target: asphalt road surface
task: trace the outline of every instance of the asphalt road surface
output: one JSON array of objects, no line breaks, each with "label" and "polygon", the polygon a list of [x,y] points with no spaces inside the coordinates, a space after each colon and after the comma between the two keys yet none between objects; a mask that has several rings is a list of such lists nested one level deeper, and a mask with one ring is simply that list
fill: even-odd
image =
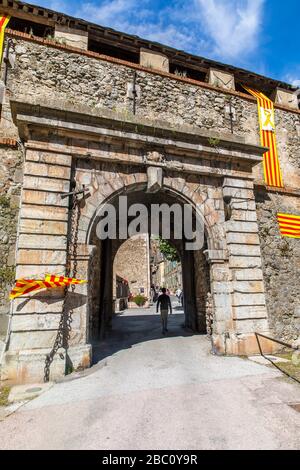
[{"label": "asphalt road surface", "polygon": [[300,386],[288,379],[275,369],[249,360],[235,357],[218,357],[210,354],[210,341],[206,336],[189,334],[182,328],[183,314],[175,302],[174,312],[169,321],[169,333],[162,337],[159,316],[154,313],[154,309],[138,309],[125,312],[115,318],[112,332],[103,344],[95,349],[96,364],[87,371],[69,376],[36,399],[30,401],[0,423],[0,449],[166,449],[300,449],[300,414],[290,404],[300,403]]}]

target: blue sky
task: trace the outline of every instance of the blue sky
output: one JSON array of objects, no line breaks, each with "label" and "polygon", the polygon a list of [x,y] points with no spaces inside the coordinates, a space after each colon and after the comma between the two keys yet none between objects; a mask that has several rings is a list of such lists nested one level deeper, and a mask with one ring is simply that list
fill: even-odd
[{"label": "blue sky", "polygon": [[248,69],[258,73],[291,83],[300,87],[300,64],[299,29],[299,0],[235,0],[90,0],[77,2],[72,0],[34,0],[29,2],[75,16],[96,23],[158,42],[198,55]]}]

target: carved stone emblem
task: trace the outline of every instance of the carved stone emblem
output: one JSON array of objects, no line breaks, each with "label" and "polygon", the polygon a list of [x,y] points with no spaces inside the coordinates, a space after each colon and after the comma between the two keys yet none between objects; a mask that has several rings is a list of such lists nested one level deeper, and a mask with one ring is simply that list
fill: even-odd
[{"label": "carved stone emblem", "polygon": [[147,151],[144,157],[145,162],[149,162],[162,163],[165,161],[165,155],[163,151],[154,150],[151,150]]}]

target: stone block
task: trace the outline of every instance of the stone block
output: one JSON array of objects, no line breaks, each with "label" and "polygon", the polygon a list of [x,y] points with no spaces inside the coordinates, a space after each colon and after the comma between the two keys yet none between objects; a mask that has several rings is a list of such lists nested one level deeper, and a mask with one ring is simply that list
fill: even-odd
[{"label": "stone block", "polygon": [[236,244],[255,245],[259,245],[260,243],[258,234],[254,233],[245,233],[231,232],[227,234],[227,243],[230,244]]},{"label": "stone block", "polygon": [[294,309],[294,317],[299,318],[300,318],[300,305],[296,305]]},{"label": "stone block", "polygon": [[273,101],[284,106],[299,110],[298,109],[298,102],[297,95],[292,91],[287,90],[279,88],[276,88],[272,96]]},{"label": "stone block", "polygon": [[233,275],[235,280],[237,281],[252,280],[263,280],[263,274],[261,269],[253,269],[249,268],[251,269],[241,269],[235,270]]},{"label": "stone block", "polygon": [[35,331],[48,330],[57,330],[59,326],[59,323],[61,315],[59,314],[35,314],[31,315],[29,314],[23,315],[20,314],[12,316],[11,329],[12,332],[19,332],[37,330]]},{"label": "stone block", "polygon": [[[47,314],[51,313],[59,314],[62,312],[63,304],[63,289],[59,289],[59,292],[55,289],[56,294],[60,295],[60,298],[50,297],[50,291],[46,290],[38,292],[40,296],[43,292],[43,296],[40,298],[36,298],[37,293],[34,297],[28,298],[21,297],[13,300],[13,306],[14,316],[19,315],[31,314],[35,313],[40,314]],[[51,290],[51,295],[55,291]]]},{"label": "stone block", "polygon": [[55,26],[55,33],[54,37],[60,42],[69,46],[74,47],[85,50],[89,49],[88,48],[88,32],[68,27],[68,26],[57,24]]},{"label": "stone block", "polygon": [[4,105],[3,104],[5,97],[6,87],[3,81],[4,80],[0,80],[0,105]]},{"label": "stone block", "polygon": [[232,294],[232,298],[233,306],[247,306],[250,308],[251,306],[260,305],[265,305],[265,294],[263,293],[239,293],[235,292]]},{"label": "stone block", "polygon": [[23,180],[23,169],[21,168],[17,168],[14,173],[14,182],[18,184],[21,184]]},{"label": "stone block", "polygon": [[18,279],[24,278],[31,279],[32,277],[36,278],[42,276],[42,279],[46,273],[54,273],[58,274],[66,272],[65,271],[65,265],[33,265],[27,264],[29,265],[17,265],[16,270],[16,278],[20,278]]},{"label": "stone block", "polygon": [[[217,312],[218,309],[219,314],[221,314],[223,320],[224,318],[228,319],[231,318],[231,299],[229,294],[224,294],[223,292],[221,293],[215,293],[214,298],[214,306]],[[216,315],[218,319],[222,319],[218,315]]]},{"label": "stone block", "polygon": [[219,320],[215,322],[214,321],[213,327],[214,335],[222,335],[224,338],[224,334],[226,331],[226,321],[224,320]]},{"label": "stone block", "polygon": [[163,181],[163,177],[162,168],[156,167],[148,167],[147,170],[147,176],[148,180],[147,185],[147,192],[150,193],[155,193],[162,189]]},{"label": "stone block", "polygon": [[65,264],[66,260],[66,251],[64,250],[60,251],[56,250],[41,250],[19,249],[17,255],[17,264],[22,264],[27,265],[30,261],[30,264],[43,265],[61,265]]},{"label": "stone block", "polygon": [[264,285],[263,281],[232,281],[233,291],[243,293],[264,293]]},{"label": "stone block", "polygon": [[10,200],[10,208],[14,209],[18,209],[20,206],[20,196],[18,195],[11,195]]},{"label": "stone block", "polygon": [[24,177],[23,184],[25,189],[34,190],[41,190],[53,192],[69,192],[70,184],[69,180],[54,179],[32,176],[25,175]]},{"label": "stone block", "polygon": [[[30,350],[10,353],[5,353],[3,367],[1,371],[1,376],[3,379],[15,384],[42,383],[44,382],[44,371],[46,354],[49,354],[49,349],[43,349],[35,350]],[[65,369],[65,361],[59,356],[60,350],[52,362],[50,372],[50,380],[56,380],[64,376]]]},{"label": "stone block", "polygon": [[227,233],[228,232],[233,232],[252,233],[258,233],[258,226],[256,222],[248,222],[232,221],[230,220],[225,223]]},{"label": "stone block", "polygon": [[48,152],[50,153],[27,149],[26,154],[26,161],[30,161],[50,164],[55,165],[60,165],[68,167],[70,167],[72,162],[72,156],[67,154],[63,154]]},{"label": "stone block", "polygon": [[221,293],[230,293],[232,288],[231,287],[231,283],[224,281],[226,282],[219,281],[216,281],[212,282],[212,292],[220,294]]},{"label": "stone block", "polygon": [[57,335],[57,330],[50,331],[44,330],[46,331],[40,331],[18,332],[12,332],[10,338],[10,351],[20,351],[28,349],[51,348],[53,345]]},{"label": "stone block", "polygon": [[240,199],[249,201],[254,200],[254,193],[252,189],[237,188],[229,187],[223,187],[223,197],[230,197],[234,200],[238,200]]},{"label": "stone block", "polygon": [[[0,338],[3,334],[3,337],[5,337],[7,331],[8,323],[9,316],[5,314],[0,314]],[[1,339],[0,341],[0,358],[1,356],[1,345],[2,347]]]},{"label": "stone block", "polygon": [[251,334],[254,332],[264,332],[268,330],[268,323],[267,319],[261,318],[263,319],[254,319],[234,320],[234,324],[236,333],[239,334],[239,333],[246,334]]},{"label": "stone block", "polygon": [[45,235],[41,234],[26,234],[20,233],[19,238],[19,243],[17,247],[27,249],[25,248],[46,249],[66,249],[67,243],[66,236]]},{"label": "stone block", "polygon": [[242,221],[252,222],[256,222],[257,220],[257,215],[256,211],[250,210],[231,209],[231,220]]},{"label": "stone block", "polygon": [[209,84],[218,87],[231,90],[235,90],[235,86],[234,75],[227,72],[221,71],[216,69],[210,68],[209,73]]},{"label": "stone block", "polygon": [[[58,330],[61,317],[60,313],[47,313],[43,314],[28,314],[24,315],[20,314],[12,316],[11,331],[15,332],[32,331]],[[75,312],[72,316],[72,321],[71,326],[73,331],[80,331],[81,325],[81,312]]]},{"label": "stone block", "polygon": [[[240,355],[245,356],[257,354],[261,354],[260,353],[258,345],[255,335],[252,333],[241,333],[237,334],[231,334],[226,340],[226,351],[227,355]],[[260,340],[264,353],[268,354],[276,352],[278,348],[274,342],[261,338]],[[261,333],[268,334],[268,328],[264,331],[260,331]]]},{"label": "stone block", "polygon": [[63,235],[67,233],[67,222],[57,221],[34,220],[30,219],[20,219],[20,233],[35,234]]},{"label": "stone block", "polygon": [[222,264],[215,264],[212,266],[211,273],[211,281],[222,282],[230,281],[231,279],[231,270],[225,269],[224,269]]},{"label": "stone block", "polygon": [[141,65],[148,68],[169,72],[169,61],[168,57],[160,53],[145,49],[141,48],[140,51],[140,65]]},{"label": "stone block", "polygon": [[54,192],[50,192],[44,191],[40,187],[41,191],[37,190],[23,189],[22,201],[28,204],[51,205],[61,207],[68,207],[68,198],[61,199],[60,194]]},{"label": "stone block", "polygon": [[206,258],[208,262],[224,262],[227,258],[228,260],[228,254],[227,250],[205,250],[204,253]]},{"label": "stone block", "polygon": [[226,187],[239,188],[248,189],[252,189],[253,191],[254,185],[254,184],[252,180],[237,179],[235,178],[225,177],[223,181],[223,188]]},{"label": "stone block", "polygon": [[233,210],[252,211],[256,211],[256,205],[254,200],[247,201],[237,200],[232,200],[231,203],[231,209]]},{"label": "stone block", "polygon": [[252,257],[248,256],[231,256],[229,259],[229,264],[230,268],[261,268],[262,264],[261,257],[255,256]]},{"label": "stone block", "polygon": [[46,220],[67,221],[68,219],[68,209],[63,207],[40,206],[31,204],[23,203],[20,213],[20,217],[23,219],[29,218]]},{"label": "stone block", "polygon": [[232,310],[233,310],[233,318],[236,319],[243,319],[262,318],[267,318],[267,311],[265,306],[234,306]]},{"label": "stone block", "polygon": [[64,180],[70,180],[70,167],[56,165],[45,163],[38,163],[34,162],[26,161],[24,167],[24,175],[37,176],[55,178]]},{"label": "stone block", "polygon": [[258,245],[250,245],[228,244],[228,249],[231,255],[238,256],[260,256],[261,254],[260,246]]}]

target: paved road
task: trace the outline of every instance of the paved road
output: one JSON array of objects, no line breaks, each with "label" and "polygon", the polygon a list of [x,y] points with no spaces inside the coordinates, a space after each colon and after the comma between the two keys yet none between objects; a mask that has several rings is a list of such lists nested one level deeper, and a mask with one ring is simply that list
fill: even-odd
[{"label": "paved road", "polygon": [[72,375],[20,409],[0,423],[0,449],[268,449],[300,449],[300,414],[290,407],[288,403],[300,403],[300,387],[286,379],[278,371],[245,359],[211,356],[209,340],[204,336],[190,335],[182,329],[183,316],[181,310],[176,310],[170,318],[169,333],[165,338],[161,334],[159,317],[150,309],[128,311],[116,318],[111,336],[106,341],[103,347],[95,350],[99,362],[86,373]]}]

